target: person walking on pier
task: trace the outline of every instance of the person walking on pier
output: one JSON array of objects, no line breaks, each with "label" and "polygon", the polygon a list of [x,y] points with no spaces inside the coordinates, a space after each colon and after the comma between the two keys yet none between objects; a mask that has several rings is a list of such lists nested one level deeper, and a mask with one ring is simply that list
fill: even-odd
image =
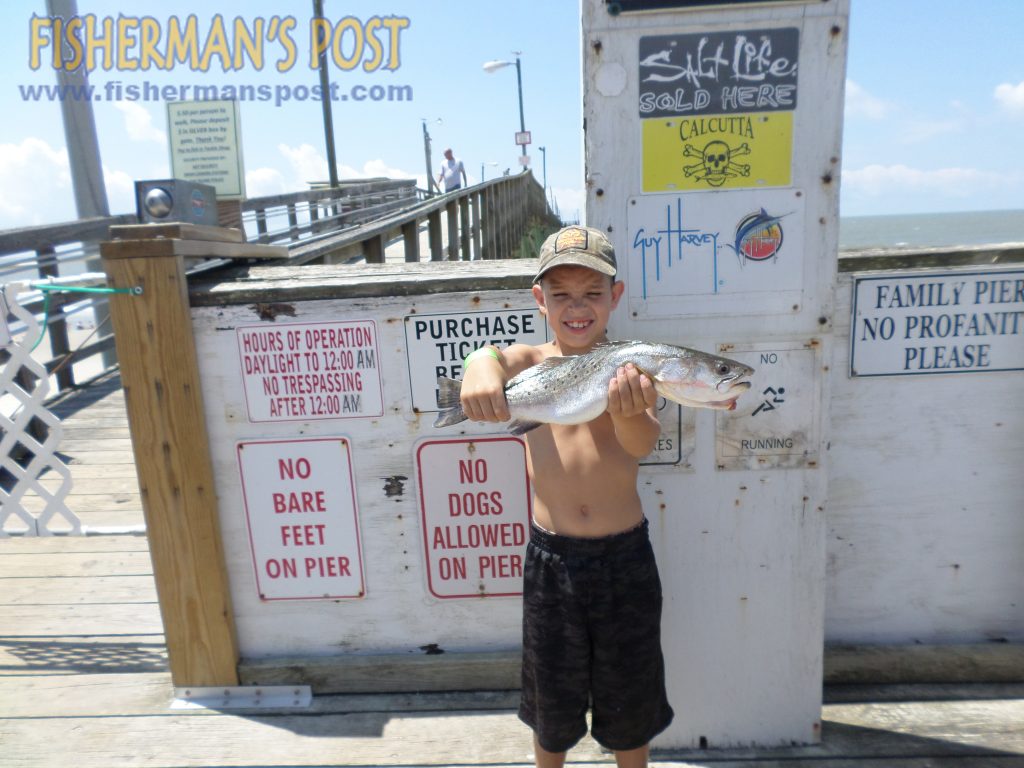
[{"label": "person walking on pier", "polygon": [[462,161],[454,157],[452,149],[448,148],[444,153],[445,159],[441,167],[441,171],[438,177],[438,184],[443,180],[446,193],[457,190],[468,183],[466,175]]}]

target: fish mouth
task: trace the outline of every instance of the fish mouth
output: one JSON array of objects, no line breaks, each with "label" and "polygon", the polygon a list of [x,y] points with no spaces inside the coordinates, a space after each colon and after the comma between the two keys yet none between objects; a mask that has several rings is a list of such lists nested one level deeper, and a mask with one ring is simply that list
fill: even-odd
[{"label": "fish mouth", "polygon": [[737,397],[744,392],[751,388],[751,382],[744,380],[738,380],[738,378],[724,379],[715,389],[722,393],[731,393],[735,392]]}]

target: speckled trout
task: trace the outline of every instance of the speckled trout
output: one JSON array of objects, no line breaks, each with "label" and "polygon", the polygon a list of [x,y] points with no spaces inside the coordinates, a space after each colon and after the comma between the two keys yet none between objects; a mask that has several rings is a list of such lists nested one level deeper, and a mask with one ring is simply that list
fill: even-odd
[{"label": "speckled trout", "polygon": [[[509,432],[520,435],[545,423],[562,424],[581,424],[595,419],[607,409],[608,385],[618,368],[631,363],[651,380],[658,394],[683,406],[729,410],[735,409],[738,397],[750,387],[751,367],[726,358],[683,347],[640,341],[618,341],[599,344],[586,354],[563,357],[550,357],[510,379],[505,386],[505,394],[512,420],[508,425]],[[439,390],[438,403],[441,410],[433,426],[442,427],[458,424],[467,418],[460,404],[461,382],[442,376],[438,378]]]}]

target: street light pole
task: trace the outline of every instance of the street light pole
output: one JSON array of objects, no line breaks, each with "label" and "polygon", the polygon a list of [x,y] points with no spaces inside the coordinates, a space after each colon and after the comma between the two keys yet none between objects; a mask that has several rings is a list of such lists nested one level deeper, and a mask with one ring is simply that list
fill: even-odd
[{"label": "street light pole", "polygon": [[[322,97],[321,101],[322,107],[330,186],[335,189],[338,185],[338,178],[333,125],[329,85],[328,64],[326,50],[319,57],[319,75]],[[313,0],[314,17],[323,19],[323,0]]]},{"label": "street light pole", "polygon": [[543,171],[543,185],[544,189],[545,197],[547,196],[546,163],[546,147],[540,145],[538,148],[542,155]]},{"label": "street light pole", "polygon": [[427,119],[422,117],[422,124],[424,148],[427,179],[427,190],[428,196],[431,196],[435,187],[432,172],[431,143],[431,138],[427,129]]},{"label": "street light pole", "polygon": [[[525,124],[523,100],[522,82],[520,58],[517,52],[515,64],[517,73],[517,79],[520,119],[521,132],[525,133]],[[521,147],[523,157],[527,155],[526,145],[524,143]]]},{"label": "street light pole", "polygon": [[[516,68],[519,111],[520,117],[520,133],[526,133],[525,123],[522,84],[520,52],[515,50],[516,59],[514,63]],[[490,74],[497,70],[511,65],[513,63],[508,61],[495,60],[483,63],[483,69]],[[521,148],[523,157],[527,157],[527,152],[526,145],[522,143]],[[523,166],[525,170],[526,164],[524,160]]]}]

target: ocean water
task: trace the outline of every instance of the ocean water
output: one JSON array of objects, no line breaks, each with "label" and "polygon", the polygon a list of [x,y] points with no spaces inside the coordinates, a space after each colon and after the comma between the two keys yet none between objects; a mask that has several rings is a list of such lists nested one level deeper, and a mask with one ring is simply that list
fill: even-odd
[{"label": "ocean water", "polygon": [[1024,210],[991,211],[850,217],[841,217],[839,243],[840,250],[880,247],[933,247],[1006,243],[1024,243]]}]

